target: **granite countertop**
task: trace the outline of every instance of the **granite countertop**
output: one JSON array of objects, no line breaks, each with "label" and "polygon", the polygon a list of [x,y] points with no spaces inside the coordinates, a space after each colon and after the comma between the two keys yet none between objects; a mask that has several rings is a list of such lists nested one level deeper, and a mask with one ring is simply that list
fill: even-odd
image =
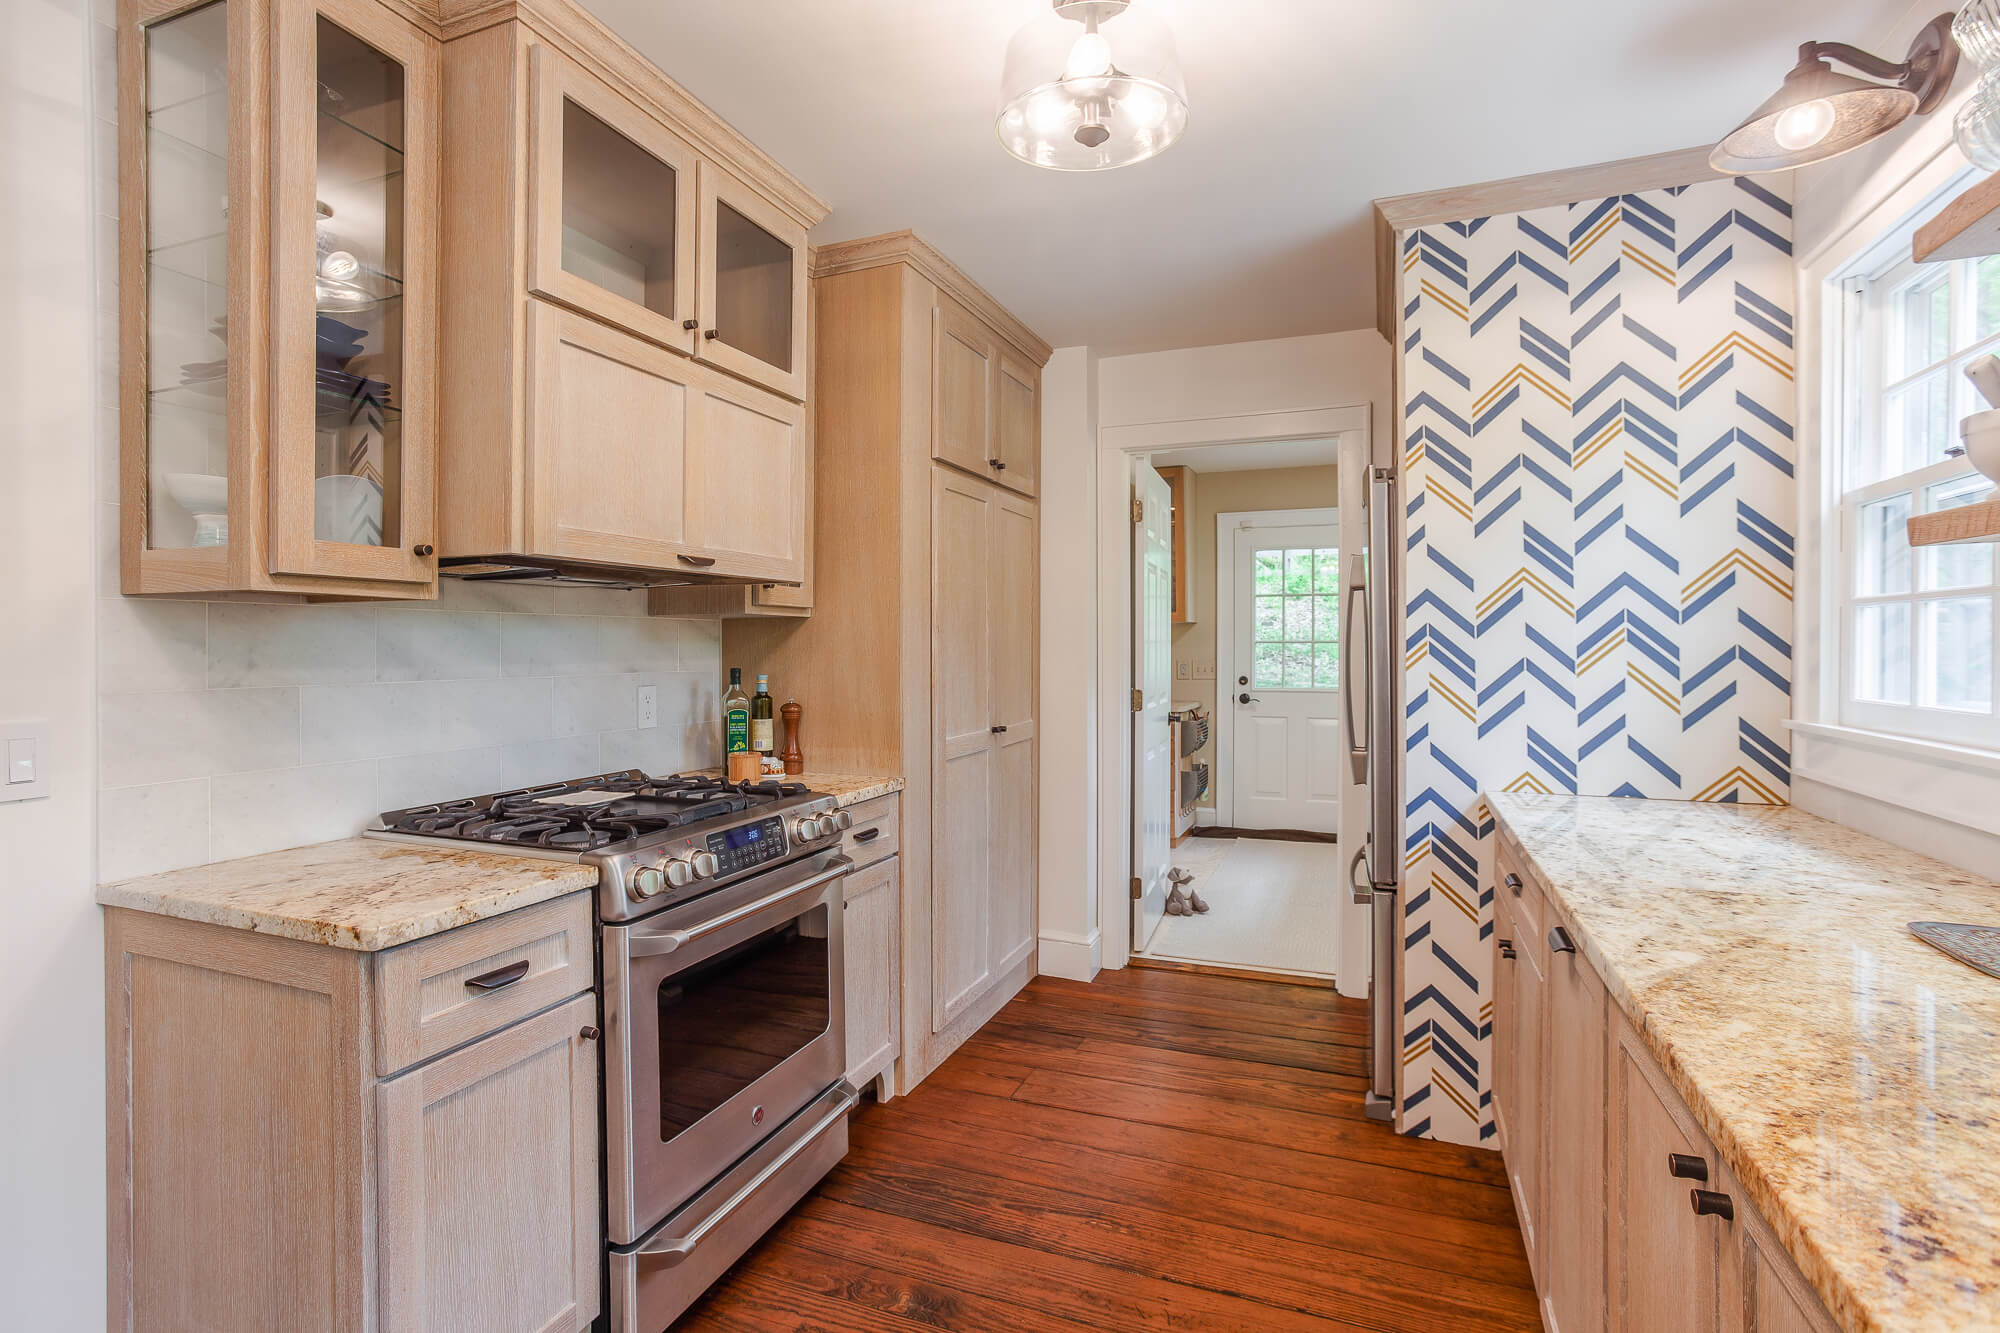
[{"label": "granite countertop", "polygon": [[98,903],[366,952],[385,949],[596,886],[599,871],[593,866],[524,856],[408,845],[360,837],[211,864],[108,884],[98,889]]},{"label": "granite countertop", "polygon": [[[903,791],[906,785],[904,778],[890,776],[823,773],[809,769],[803,774],[763,779],[767,781],[776,780],[803,784],[815,792],[835,796],[838,807],[848,807],[870,799]],[[711,776],[721,776],[722,769],[702,770]]]},{"label": "granite countertop", "polygon": [[1907,921],[2000,922],[2000,885],[1790,808],[1493,793],[1486,799],[1576,930],[1579,946],[1837,1321],[1852,1331],[2000,1329],[2000,983],[1907,934]]}]

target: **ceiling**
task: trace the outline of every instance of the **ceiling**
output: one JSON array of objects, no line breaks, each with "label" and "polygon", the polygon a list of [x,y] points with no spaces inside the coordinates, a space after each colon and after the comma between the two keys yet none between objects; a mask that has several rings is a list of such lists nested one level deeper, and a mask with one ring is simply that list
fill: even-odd
[{"label": "ceiling", "polygon": [[1318,439],[1208,445],[1153,452],[1149,461],[1155,466],[1188,466],[1198,473],[1273,469],[1336,464],[1338,460],[1338,439]]},{"label": "ceiling", "polygon": [[992,128],[1000,66],[1010,34],[1047,0],[589,0],[582,3],[833,205],[814,238],[819,243],[914,227],[1055,346],[1087,344],[1113,354],[1370,327],[1374,323],[1370,200],[1712,143],[1777,86],[1803,40],[1875,40],[1903,6],[1878,0],[1404,0],[1138,0],[1174,28],[1189,88],[1191,124],[1183,140],[1157,159],[1104,173],[1064,174],[1024,165],[1003,152]]}]

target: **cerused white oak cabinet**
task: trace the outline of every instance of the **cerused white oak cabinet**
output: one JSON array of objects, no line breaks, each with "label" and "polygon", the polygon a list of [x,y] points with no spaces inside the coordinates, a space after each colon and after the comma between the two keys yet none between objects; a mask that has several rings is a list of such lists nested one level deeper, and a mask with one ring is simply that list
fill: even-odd
[{"label": "cerused white oak cabinet", "polygon": [[1035,968],[1038,532],[1039,375],[1050,349],[932,248],[908,232],[821,248],[815,259],[816,545],[811,619],[725,621],[723,659],[756,664],[807,705],[809,763],[829,771],[886,772],[905,778],[900,849],[900,1042],[895,1073],[897,1091],[912,1087],[1024,985]]},{"label": "cerused white oak cabinet", "polygon": [[[382,1330],[386,1333],[567,1333],[588,1328],[599,1310],[601,1248],[597,1053],[592,908],[586,891],[373,954],[115,908],[106,910],[110,1328],[125,1330]],[[484,989],[525,961],[520,979]]]},{"label": "cerused white oak cabinet", "polygon": [[1495,1121],[1547,1329],[1561,1333],[1607,1328],[1634,1333],[1834,1333],[1835,1325],[1622,1013],[1609,1001],[1602,981],[1576,947],[1572,926],[1527,869],[1526,859],[1503,829],[1493,840],[1489,873],[1495,900]]},{"label": "cerused white oak cabinet", "polygon": [[856,864],[845,885],[844,974],[848,1082],[859,1089],[878,1081],[882,1100],[893,1094],[891,1073],[900,1045],[900,927],[902,862],[900,856],[901,795],[891,794],[856,804],[850,811],[855,823],[843,834],[842,849]]}]

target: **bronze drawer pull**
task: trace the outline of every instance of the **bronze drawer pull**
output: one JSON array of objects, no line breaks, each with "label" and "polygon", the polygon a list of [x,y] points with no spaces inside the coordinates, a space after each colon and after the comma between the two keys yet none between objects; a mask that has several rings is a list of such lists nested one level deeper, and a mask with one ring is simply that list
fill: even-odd
[{"label": "bronze drawer pull", "polygon": [[1692,1189],[1690,1192],[1692,1209],[1697,1216],[1717,1216],[1727,1220],[1733,1220],[1734,1216],[1733,1201],[1728,1194],[1704,1189]]},{"label": "bronze drawer pull", "polygon": [[714,557],[677,553],[677,559],[682,563],[697,567],[708,567],[714,565],[716,562]]},{"label": "bronze drawer pull", "polygon": [[1705,1160],[1701,1156],[1679,1153],[1669,1153],[1669,1172],[1673,1177],[1693,1180],[1706,1183],[1709,1177],[1708,1166]]},{"label": "bronze drawer pull", "polygon": [[1509,872],[1504,878],[1505,885],[1517,896],[1523,892],[1523,882],[1517,874]]},{"label": "bronze drawer pull", "polygon": [[1497,945],[1500,956],[1510,960],[1517,956],[1511,939],[1498,939]]},{"label": "bronze drawer pull", "polygon": [[871,842],[881,836],[882,828],[868,828],[855,832],[852,836],[854,842],[859,843]]},{"label": "bronze drawer pull", "polygon": [[1553,953],[1576,953],[1576,948],[1574,942],[1567,931],[1561,926],[1555,926],[1550,929],[1548,936],[1549,946]]},{"label": "bronze drawer pull", "polygon": [[524,959],[513,964],[466,980],[464,984],[468,990],[495,991],[516,983],[526,976],[531,966],[530,960]]}]

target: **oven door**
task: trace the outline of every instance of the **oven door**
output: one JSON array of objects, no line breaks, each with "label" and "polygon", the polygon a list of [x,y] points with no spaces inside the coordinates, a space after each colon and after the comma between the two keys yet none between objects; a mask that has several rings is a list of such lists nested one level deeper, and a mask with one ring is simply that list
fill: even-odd
[{"label": "oven door", "polygon": [[632,923],[604,926],[605,1029],[608,1241],[629,1245],[759,1146],[762,1140],[838,1081],[844,1072],[843,881],[853,862],[836,852],[824,852]]}]

